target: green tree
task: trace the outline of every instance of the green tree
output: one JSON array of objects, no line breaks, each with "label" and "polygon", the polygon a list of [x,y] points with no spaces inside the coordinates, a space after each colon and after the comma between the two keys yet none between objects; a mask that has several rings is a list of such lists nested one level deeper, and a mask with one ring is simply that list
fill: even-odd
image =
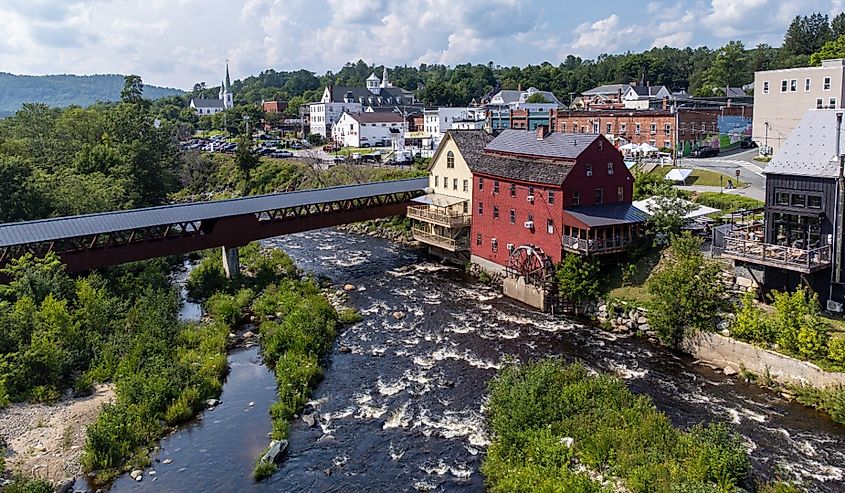
[{"label": "green tree", "polygon": [[598,262],[593,259],[588,259],[576,254],[566,254],[556,272],[557,285],[560,296],[564,299],[580,304],[596,299],[601,295],[600,270]]},{"label": "green tree", "polygon": [[719,89],[723,90],[727,86],[735,87],[744,85],[753,80],[753,73],[751,73],[749,65],[749,57],[742,42],[740,41],[731,41],[716,52],[711,67],[705,72],[704,79],[704,85],[714,89]]},{"label": "green tree", "polygon": [[245,177],[249,177],[251,171],[259,165],[260,161],[259,157],[254,148],[254,143],[251,136],[243,132],[238,138],[237,145],[237,149],[234,157],[235,163],[238,168]]},{"label": "green tree", "polygon": [[140,76],[134,74],[125,76],[124,81],[124,86],[120,95],[121,101],[129,103],[138,103],[142,102],[144,85]]},{"label": "green tree", "polygon": [[537,92],[532,94],[527,98],[525,102],[528,103],[548,103],[547,99],[545,97],[542,93]]},{"label": "green tree", "polygon": [[839,37],[845,35],[845,13],[838,13],[831,21],[831,34],[834,39]]},{"label": "green tree", "polygon": [[835,39],[824,44],[819,50],[810,56],[810,64],[814,66],[820,66],[823,60],[828,59],[845,58],[845,34]]},{"label": "green tree", "polygon": [[701,240],[686,233],[673,237],[665,258],[665,266],[656,272],[647,282],[647,290],[653,296],[650,304],[649,321],[658,334],[663,343],[677,348],[685,336],[696,332],[714,330],[717,313],[722,305],[722,286],[718,279],[719,267],[715,262],[705,259],[701,251]]},{"label": "green tree", "polygon": [[648,227],[649,231],[654,237],[655,244],[666,244],[673,235],[677,234],[680,230],[688,221],[686,217],[696,206],[682,198],[676,197],[656,195],[653,200],[648,221]]}]

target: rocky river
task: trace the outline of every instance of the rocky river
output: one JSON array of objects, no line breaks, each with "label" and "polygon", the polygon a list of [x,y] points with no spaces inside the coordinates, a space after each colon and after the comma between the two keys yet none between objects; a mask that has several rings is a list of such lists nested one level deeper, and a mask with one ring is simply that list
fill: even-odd
[{"label": "rocky river", "polygon": [[[365,317],[340,335],[322,384],[314,391],[312,404],[320,416],[313,428],[300,419],[291,426],[289,458],[271,478],[256,484],[250,476],[255,459],[267,444],[270,425],[267,409],[275,397],[274,377],[262,364],[256,348],[235,351],[229,356],[231,369],[218,406],[162,441],[160,451],[141,482],[123,475],[111,486],[114,492],[156,491],[171,492],[211,491],[316,492],[483,491],[483,479],[478,470],[489,438],[484,425],[485,384],[506,360],[550,357],[579,360],[595,369],[617,372],[635,392],[647,394],[679,427],[712,420],[726,421],[746,439],[757,477],[771,477],[776,469],[788,470],[813,491],[845,492],[845,430],[819,413],[636,338],[621,338],[583,324],[537,313],[502,297],[498,290],[473,281],[460,270],[427,260],[414,250],[378,239],[327,229],[267,240],[264,245],[283,248],[304,270],[329,277],[336,285],[354,284],[349,300]],[[197,316],[196,307],[186,306],[185,317]]]}]

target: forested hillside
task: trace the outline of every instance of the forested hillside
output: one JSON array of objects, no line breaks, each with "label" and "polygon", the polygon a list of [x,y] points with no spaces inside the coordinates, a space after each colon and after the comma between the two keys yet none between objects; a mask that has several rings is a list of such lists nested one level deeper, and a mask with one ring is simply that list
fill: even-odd
[{"label": "forested hillside", "polygon": [[[91,75],[87,76],[67,75],[52,75],[42,76],[16,75],[0,71],[0,117],[8,116],[18,110],[25,103],[43,103],[53,107],[64,107],[72,105],[85,106],[101,101],[119,101],[124,82],[123,75]],[[144,89],[144,97],[152,100],[164,97],[182,94],[182,90],[147,85]]]}]

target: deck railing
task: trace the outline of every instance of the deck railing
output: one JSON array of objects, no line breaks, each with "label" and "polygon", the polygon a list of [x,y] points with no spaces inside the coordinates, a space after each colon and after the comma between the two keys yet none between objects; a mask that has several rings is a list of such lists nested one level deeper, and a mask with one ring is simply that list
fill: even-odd
[{"label": "deck railing", "polygon": [[430,209],[428,206],[409,206],[407,212],[407,217],[428,223],[452,229],[466,227],[471,225],[471,220],[472,216],[469,214],[452,214]]},{"label": "deck railing", "polygon": [[766,243],[765,244],[762,226],[756,225],[735,229],[725,235],[722,253],[724,257],[805,273],[810,273],[831,266],[831,245],[812,248],[802,248]]},{"label": "deck railing", "polygon": [[562,235],[563,248],[573,252],[587,254],[598,254],[618,252],[627,248],[636,240],[631,236],[624,236],[620,235],[605,239],[585,239],[572,236]]},{"label": "deck railing", "polygon": [[469,250],[469,242],[467,238],[457,239],[451,238],[429,232],[417,227],[413,227],[412,232],[414,239],[423,243],[442,248],[449,251],[453,252]]}]

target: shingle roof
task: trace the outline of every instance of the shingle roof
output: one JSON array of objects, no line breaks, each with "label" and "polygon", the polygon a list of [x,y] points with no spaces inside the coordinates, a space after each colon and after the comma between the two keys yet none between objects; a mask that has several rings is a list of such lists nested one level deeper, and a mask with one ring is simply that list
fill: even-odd
[{"label": "shingle roof", "polygon": [[[379,94],[374,94],[367,89],[362,87],[336,86],[331,86],[331,102],[343,102],[348,92],[350,93],[355,103],[360,103],[363,97],[366,105],[377,106],[393,106],[402,105],[404,101],[402,96],[408,96],[403,89],[395,87],[385,88],[381,88]],[[382,97],[380,103],[378,97]],[[387,98],[391,98],[389,102]],[[372,102],[369,101],[372,97]]]},{"label": "shingle roof", "polygon": [[739,87],[726,87],[726,97],[748,97],[747,93],[745,92],[743,88]]},{"label": "shingle roof", "polygon": [[552,132],[543,139],[538,141],[536,132],[532,131],[515,129],[506,129],[484,148],[487,152],[515,154],[526,156],[531,156],[554,159],[575,159],[601,135],[595,134]]},{"label": "shingle roof", "polygon": [[400,123],[404,121],[401,115],[391,112],[384,112],[381,111],[377,112],[348,113],[349,116],[360,123]]},{"label": "shingle roof", "polygon": [[629,87],[639,96],[644,97],[652,97],[656,96],[659,91],[666,86],[660,85],[653,86],[649,85],[648,86],[640,85],[634,85]]},{"label": "shingle roof", "polygon": [[199,108],[224,108],[224,101],[220,99],[203,99],[197,98],[190,100],[194,107]]},{"label": "shingle roof", "polygon": [[[776,153],[770,163],[766,167],[763,173],[772,174],[810,176],[836,178],[838,174],[839,163],[835,155],[836,127],[836,113],[842,113],[842,110],[832,109],[824,110],[809,110]],[[845,152],[845,128],[840,137],[840,152]]]},{"label": "shingle roof", "polygon": [[581,93],[584,96],[616,94],[620,91],[624,92],[629,86],[628,84],[608,84],[606,85],[602,85]]},{"label": "shingle roof", "polygon": [[462,156],[471,170],[474,170],[477,160],[482,154],[486,145],[494,139],[492,135],[483,130],[448,130],[447,133],[455,142]]},{"label": "shingle roof", "polygon": [[514,157],[483,153],[478,156],[470,167],[474,173],[482,174],[507,179],[533,183],[540,183],[560,186],[574,166],[574,163],[546,160]]},{"label": "shingle roof", "polygon": [[0,247],[4,247],[136,229],[263,212],[290,207],[403,192],[422,191],[428,184],[428,178],[411,179],[290,192],[216,201],[190,203],[95,214],[4,224],[0,224]]},{"label": "shingle roof", "polygon": [[567,214],[579,221],[590,227],[607,226],[611,225],[641,223],[648,221],[648,216],[643,212],[627,202],[619,202],[615,203],[585,206],[578,206],[563,210]]}]

